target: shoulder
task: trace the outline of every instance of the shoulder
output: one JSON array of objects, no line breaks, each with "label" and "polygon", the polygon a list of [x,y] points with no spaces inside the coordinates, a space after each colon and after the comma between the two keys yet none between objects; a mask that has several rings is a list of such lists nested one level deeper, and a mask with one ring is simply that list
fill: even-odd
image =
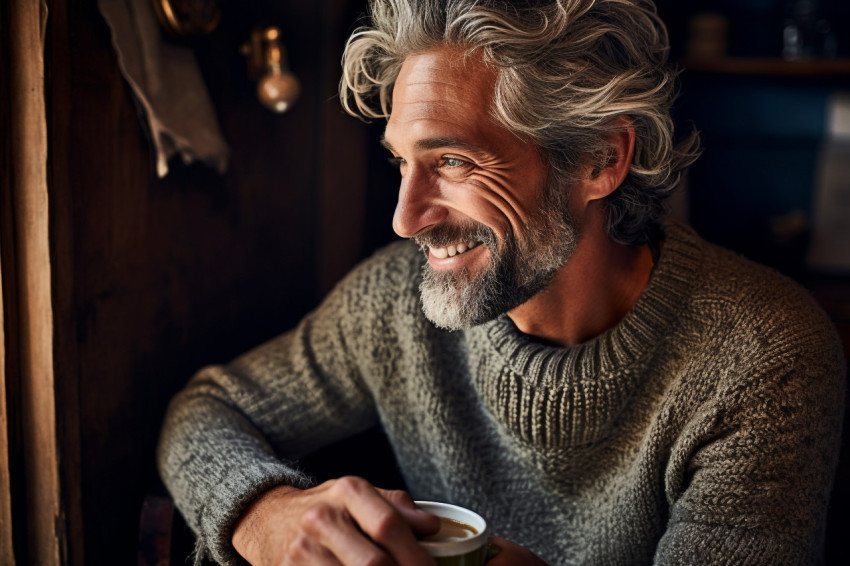
[{"label": "shoulder", "polygon": [[352,269],[332,290],[323,302],[322,309],[330,309],[342,314],[345,318],[356,318],[358,326],[366,323],[383,324],[385,319],[415,316],[421,311],[418,290],[424,256],[415,244],[405,240],[394,242],[379,249]]},{"label": "shoulder", "polygon": [[418,289],[420,275],[423,262],[423,255],[413,243],[405,240],[399,240],[379,249],[352,269],[350,273],[337,285],[346,293],[359,298],[396,296],[409,293]]},{"label": "shoulder", "polygon": [[400,278],[406,281],[418,275],[424,262],[424,256],[420,249],[410,240],[397,240],[378,249],[356,267],[354,273],[366,272],[378,274],[391,278]]},{"label": "shoulder", "polygon": [[817,342],[834,347],[839,346],[833,339],[836,333],[833,325],[826,314],[806,289],[796,282],[771,268],[758,264],[730,251],[711,244],[705,244],[704,263],[702,267],[702,283],[695,295],[695,300],[702,303],[704,315],[709,316],[714,313],[724,316],[730,325],[730,329],[753,336],[770,337],[774,340],[784,337],[790,340],[807,343]]},{"label": "shoulder", "polygon": [[758,335],[803,335],[819,332],[833,337],[835,333],[832,323],[810,294],[798,283],[773,269],[750,260],[734,252],[703,240],[689,227],[677,223],[668,228],[669,247],[688,259],[688,290],[689,314],[709,323],[723,326],[725,330]]},{"label": "shoulder", "polygon": [[711,359],[718,369],[718,376],[728,387],[783,385],[782,389],[803,387],[817,389],[823,394],[841,394],[846,366],[840,341],[833,323],[809,293],[801,285],[771,268],[757,264],[733,252],[700,240],[700,260],[684,317],[690,330],[700,337],[700,344],[694,353]]}]

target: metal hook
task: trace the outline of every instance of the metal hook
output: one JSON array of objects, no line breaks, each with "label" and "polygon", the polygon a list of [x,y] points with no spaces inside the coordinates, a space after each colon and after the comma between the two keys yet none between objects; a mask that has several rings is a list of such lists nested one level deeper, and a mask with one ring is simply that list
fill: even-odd
[{"label": "metal hook", "polygon": [[217,28],[221,18],[220,0],[194,0],[190,2],[175,0],[152,0],[155,13],[162,27],[171,35],[177,37],[195,37],[209,34]]}]

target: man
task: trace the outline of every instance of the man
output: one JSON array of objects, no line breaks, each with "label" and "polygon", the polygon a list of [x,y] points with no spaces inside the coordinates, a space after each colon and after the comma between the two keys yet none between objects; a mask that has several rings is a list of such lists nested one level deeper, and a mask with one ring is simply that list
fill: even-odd
[{"label": "man", "polygon": [[793,564],[818,562],[840,430],[845,363],[830,323],[803,291],[779,275],[702,241],[686,226],[662,223],[663,201],[696,153],[696,136],[675,147],[669,114],[674,76],[665,66],[666,33],[649,0],[554,0],[547,2],[373,0],[371,27],[356,30],[346,47],[341,95],[352,114],[388,118],[383,141],[402,175],[393,228],[403,238],[357,267],[297,328],[230,363],[201,371],[171,405],[159,447],[160,472],[198,538],[198,553],[230,565],[244,558],[253,564],[430,564],[415,536],[436,530],[435,518],[416,509],[407,493],[382,491],[355,477],[316,485],[297,468],[298,457],[380,422],[390,440],[412,498],[460,503],[488,519],[500,552],[488,564]]}]

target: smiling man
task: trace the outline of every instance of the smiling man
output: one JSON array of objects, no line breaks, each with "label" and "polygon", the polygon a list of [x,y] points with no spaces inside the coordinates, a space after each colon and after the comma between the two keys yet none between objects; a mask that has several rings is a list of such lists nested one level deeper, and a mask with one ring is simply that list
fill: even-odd
[{"label": "smiling man", "polygon": [[479,103],[492,100],[496,75],[477,55],[466,61],[461,49],[442,48],[407,57],[394,86],[392,110],[383,143],[392,152],[403,176],[393,227],[397,234],[414,240],[428,257],[421,287],[424,314],[439,326],[456,331],[486,322],[526,302],[545,288],[576,247],[577,231],[563,192],[554,183],[548,187],[543,155],[531,140],[519,138],[489,115],[490,104]]},{"label": "smiling man", "polygon": [[[842,421],[845,362],[831,324],[808,296],[791,281],[701,240],[689,227],[663,220],[663,202],[696,154],[696,135],[675,146],[670,115],[674,75],[666,66],[666,33],[649,0],[453,1],[372,0],[370,26],[356,30],[346,47],[340,97],[351,114],[388,120],[382,142],[402,174],[393,228],[405,240],[388,246],[356,268],[297,328],[229,363],[201,370],[170,406],[157,455],[163,478],[198,539],[198,554],[222,563],[283,564],[433,564],[415,537],[437,530],[436,518],[415,508],[411,498],[449,502],[471,508],[488,519],[499,553],[487,564],[808,564],[820,561],[825,518]],[[300,456],[378,424],[383,426],[410,492],[386,491],[349,476],[317,485],[297,467]]]}]

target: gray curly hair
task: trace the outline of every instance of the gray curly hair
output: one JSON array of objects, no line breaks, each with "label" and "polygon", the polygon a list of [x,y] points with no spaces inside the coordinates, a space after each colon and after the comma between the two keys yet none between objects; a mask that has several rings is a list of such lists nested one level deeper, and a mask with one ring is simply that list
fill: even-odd
[{"label": "gray curly hair", "polygon": [[685,169],[697,158],[700,142],[696,131],[678,145],[674,141],[670,109],[675,91],[675,71],[667,67],[668,35],[651,0],[550,0],[546,1],[450,0],[371,0],[371,25],[357,28],[348,41],[343,55],[340,97],[346,112],[364,119],[389,118],[394,83],[406,57],[441,45],[459,46],[469,54],[478,52],[497,73],[492,114],[499,123],[538,144],[556,184],[570,186],[579,167],[591,155],[597,173],[610,162],[612,149],[605,139],[617,126],[617,116],[629,116],[637,136],[631,169],[621,186],[605,199],[608,236],[621,243],[635,245],[655,240],[661,232],[665,198],[676,188]]}]

